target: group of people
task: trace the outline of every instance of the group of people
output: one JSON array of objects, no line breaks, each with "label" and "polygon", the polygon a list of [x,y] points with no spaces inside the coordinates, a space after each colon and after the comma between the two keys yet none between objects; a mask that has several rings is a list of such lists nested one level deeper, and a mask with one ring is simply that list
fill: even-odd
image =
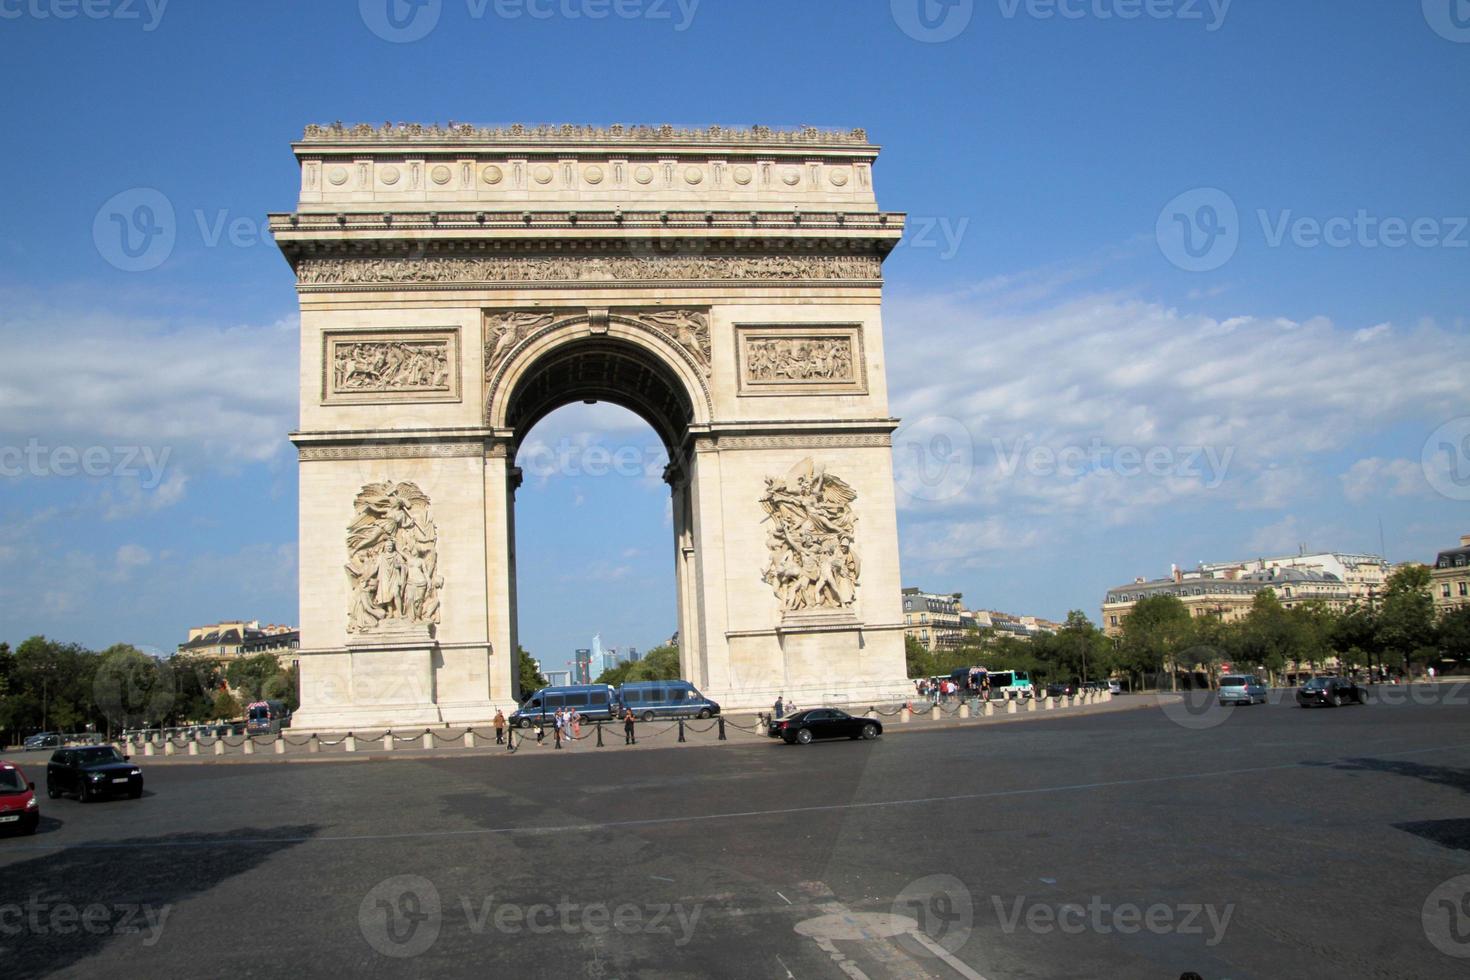
[{"label": "group of people", "polygon": [[[558,708],[555,712],[552,721],[554,744],[558,747],[570,747],[572,743],[582,738],[581,727],[585,717],[574,708]],[[631,709],[625,706],[620,717],[624,728],[625,744],[629,745],[636,744],[636,719]],[[504,744],[507,736],[507,720],[502,711],[498,709],[492,723],[496,734],[496,744]],[[546,733],[545,725],[537,726],[536,739],[538,744],[544,743]]]},{"label": "group of people", "polygon": [[971,674],[963,687],[951,678],[928,679],[923,677],[916,682],[916,688],[918,695],[934,704],[947,703],[959,697],[977,697],[988,700],[990,693],[990,684],[987,676]]}]

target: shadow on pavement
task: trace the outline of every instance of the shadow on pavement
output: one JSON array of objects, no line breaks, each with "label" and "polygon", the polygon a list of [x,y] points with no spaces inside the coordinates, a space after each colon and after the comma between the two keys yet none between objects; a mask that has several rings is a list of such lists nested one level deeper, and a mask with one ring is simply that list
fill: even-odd
[{"label": "shadow on pavement", "polygon": [[172,835],[88,842],[6,865],[0,877],[0,960],[5,978],[39,977],[65,969],[117,942],[135,942],[150,948],[162,941],[205,944],[210,937],[168,935],[168,920],[175,906],[259,865],[273,855],[319,832],[314,824],[263,829],[247,828],[216,835]]},{"label": "shadow on pavement", "polygon": [[1333,768],[1342,771],[1368,771],[1389,773],[1419,779],[1433,784],[1445,786],[1470,794],[1470,770],[1403,761],[1366,758],[1358,758],[1326,763],[1305,763],[1311,765]]},{"label": "shadow on pavement", "polygon": [[1392,825],[1397,829],[1419,836],[1443,847],[1470,851],[1470,818],[1409,822]]}]

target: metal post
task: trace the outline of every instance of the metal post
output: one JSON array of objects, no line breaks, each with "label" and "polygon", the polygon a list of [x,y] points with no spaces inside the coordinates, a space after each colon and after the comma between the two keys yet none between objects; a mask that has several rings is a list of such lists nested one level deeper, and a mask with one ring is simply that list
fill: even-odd
[{"label": "metal post", "polygon": [[597,738],[596,747],[604,747],[603,738],[603,724],[601,720],[597,720],[596,725]]},{"label": "metal post", "polygon": [[678,719],[678,742],[682,743],[686,741],[685,734],[685,727],[683,719]]},{"label": "metal post", "polygon": [[723,741],[727,740],[725,722],[724,716],[720,716],[718,719],[718,740]]}]

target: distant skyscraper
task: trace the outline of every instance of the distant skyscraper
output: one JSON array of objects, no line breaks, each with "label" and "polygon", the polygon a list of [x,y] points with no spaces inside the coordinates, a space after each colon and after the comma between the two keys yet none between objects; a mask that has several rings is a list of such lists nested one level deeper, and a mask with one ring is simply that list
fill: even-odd
[{"label": "distant skyscraper", "polygon": [[588,649],[576,649],[575,654],[575,665],[574,674],[575,682],[581,684],[591,684],[592,651]]},{"label": "distant skyscraper", "polygon": [[625,659],[631,663],[636,663],[641,659],[641,655],[639,651],[636,647],[628,647],[627,650]]}]

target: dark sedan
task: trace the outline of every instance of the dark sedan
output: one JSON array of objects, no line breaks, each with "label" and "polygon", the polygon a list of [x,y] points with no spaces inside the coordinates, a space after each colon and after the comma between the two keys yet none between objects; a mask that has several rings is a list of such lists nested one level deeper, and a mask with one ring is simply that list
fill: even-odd
[{"label": "dark sedan", "polygon": [[882,725],[874,719],[855,717],[835,708],[816,708],[798,712],[777,723],[779,736],[788,744],[808,744],[815,740],[836,738],[867,739],[876,738],[882,734]]},{"label": "dark sedan", "polygon": [[1338,677],[1317,677],[1309,680],[1298,689],[1296,697],[1300,707],[1328,706],[1341,706],[1346,703],[1366,704],[1366,691],[1352,680]]},{"label": "dark sedan", "polygon": [[141,797],[143,789],[143,777],[140,769],[109,745],[61,749],[54,754],[48,764],[46,781],[48,797],[55,798],[63,794],[75,794],[81,802],[88,802],[109,795],[126,795],[135,799]]}]

